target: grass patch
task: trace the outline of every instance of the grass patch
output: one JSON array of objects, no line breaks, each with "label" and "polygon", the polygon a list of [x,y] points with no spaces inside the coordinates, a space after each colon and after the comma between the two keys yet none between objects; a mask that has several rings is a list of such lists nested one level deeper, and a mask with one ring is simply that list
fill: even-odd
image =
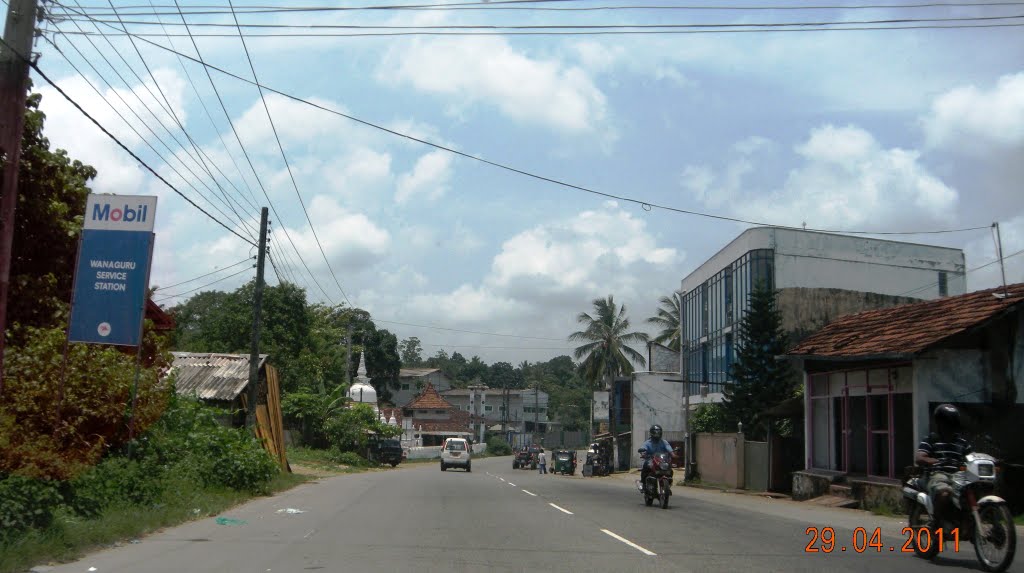
[{"label": "grass patch", "polygon": [[[229,489],[208,489],[196,488],[194,483],[181,480],[170,486],[158,503],[147,507],[120,505],[109,507],[95,519],[83,519],[64,511],[59,511],[53,525],[44,530],[32,530],[21,536],[0,543],[0,573],[18,573],[40,564],[54,564],[75,560],[89,552],[113,546],[149,534],[162,528],[212,516],[258,496]],[[282,473],[274,478],[267,488],[271,494],[287,490],[309,480],[309,477],[292,473]]]},{"label": "grass patch", "polygon": [[882,503],[871,508],[870,510],[874,515],[886,517],[897,517],[903,515],[904,513],[900,508],[894,507],[887,503]]}]

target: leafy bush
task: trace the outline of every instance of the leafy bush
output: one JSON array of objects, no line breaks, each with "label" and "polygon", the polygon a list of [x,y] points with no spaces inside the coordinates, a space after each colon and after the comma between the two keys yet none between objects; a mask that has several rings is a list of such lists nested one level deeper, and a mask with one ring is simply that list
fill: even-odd
[{"label": "leafy bush", "polygon": [[357,403],[346,409],[342,410],[325,422],[325,432],[332,447],[342,451],[365,451],[368,441],[367,430],[371,430],[384,439],[399,436],[402,432],[402,428],[382,424],[373,409],[367,404]]},{"label": "leafy bush", "polygon": [[352,467],[365,467],[369,466],[369,462],[364,458],[353,452],[348,451],[344,452],[332,448],[330,458],[337,463]]},{"label": "leafy bush", "polygon": [[61,505],[63,499],[58,482],[17,476],[0,476],[0,538],[17,534],[29,528],[46,528],[52,523],[54,511]]},{"label": "leafy bush", "polygon": [[492,455],[500,456],[509,455],[513,452],[512,447],[502,437],[494,436],[487,440],[487,452]]},{"label": "leafy bush", "polygon": [[[62,354],[66,334],[63,327],[46,329],[14,328],[24,345],[9,348],[5,360],[5,390],[0,406],[0,472],[38,478],[64,480],[70,479],[98,463],[109,449],[125,442],[127,438],[125,416],[134,380],[134,358],[114,348],[83,344],[72,344],[69,349],[67,366],[62,375]],[[168,388],[158,380],[158,368],[142,368],[135,414],[135,429],[140,433],[159,418],[168,397]]]},{"label": "leafy bush", "polygon": [[148,506],[159,500],[164,490],[164,482],[161,468],[135,460],[130,460],[124,457],[110,457],[70,482],[66,503],[77,514],[84,517],[95,517],[112,504],[129,504],[141,506]]},{"label": "leafy bush", "polygon": [[698,433],[709,433],[727,431],[728,424],[725,409],[718,403],[705,403],[699,405],[694,412],[692,424],[693,432]]}]

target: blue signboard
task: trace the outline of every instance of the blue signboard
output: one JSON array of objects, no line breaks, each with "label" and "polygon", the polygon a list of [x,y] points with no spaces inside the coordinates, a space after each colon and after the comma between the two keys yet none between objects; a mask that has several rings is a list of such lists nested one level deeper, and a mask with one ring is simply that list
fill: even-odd
[{"label": "blue signboard", "polygon": [[75,276],[74,298],[72,304],[69,340],[75,342],[133,346],[137,346],[140,342],[154,236],[152,232],[156,198],[108,195],[90,195]]}]

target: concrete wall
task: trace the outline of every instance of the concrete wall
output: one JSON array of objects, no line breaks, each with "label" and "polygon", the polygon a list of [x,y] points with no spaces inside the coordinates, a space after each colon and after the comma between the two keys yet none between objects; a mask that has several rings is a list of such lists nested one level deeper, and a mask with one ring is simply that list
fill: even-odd
[{"label": "concrete wall", "polygon": [[768,248],[775,249],[776,287],[836,288],[891,295],[897,295],[931,285],[911,295],[923,299],[937,298],[938,271],[947,271],[949,296],[966,292],[964,253],[960,250],[920,244],[770,227],[756,227],[745,231],[681,281],[681,290],[686,293],[702,283],[750,250]]},{"label": "concrete wall", "polygon": [[648,370],[652,372],[662,372],[679,373],[680,369],[680,356],[677,351],[673,351],[657,343],[649,343],[648,348]]},{"label": "concrete wall", "polygon": [[697,468],[701,481],[721,485],[732,488],[745,488],[744,447],[744,442],[742,434],[714,434],[697,434],[695,449]]},{"label": "concrete wall", "polygon": [[[501,408],[504,404],[503,393],[499,390],[489,389],[484,394],[481,402],[479,392],[476,396],[478,404],[471,404],[469,395],[463,390],[457,390],[449,392],[441,392],[442,397],[457,407],[466,411],[467,406],[473,408],[472,414],[476,415],[475,407],[480,405],[480,412],[489,424],[500,423],[503,419]],[[509,422],[534,421],[534,413],[524,411],[527,407],[531,408],[538,407],[544,411],[537,415],[537,422],[542,425],[551,422],[547,416],[548,400],[548,393],[541,391],[536,391],[531,389],[510,392],[509,399]],[[491,411],[486,411],[486,406],[491,406]]]},{"label": "concrete wall", "polygon": [[681,406],[683,402],[683,383],[665,382],[663,378],[678,378],[678,372],[661,373],[655,372],[639,372],[633,374],[632,389],[632,442],[630,452],[630,467],[640,467],[640,457],[637,451],[647,439],[647,431],[650,426],[656,424],[661,425],[666,438],[672,433],[682,433],[684,429],[684,418]]},{"label": "concrete wall", "polygon": [[986,359],[984,351],[972,349],[929,350],[913,361],[913,376],[915,444],[929,434],[931,413],[929,404],[936,402],[985,403],[989,398],[989,386],[986,375]]},{"label": "concrete wall", "polygon": [[842,316],[868,310],[890,307],[920,301],[909,297],[901,297],[834,288],[817,288],[788,287],[779,289],[777,304],[782,316],[783,328],[789,336],[791,344],[795,345],[807,336],[816,332],[834,320]]}]

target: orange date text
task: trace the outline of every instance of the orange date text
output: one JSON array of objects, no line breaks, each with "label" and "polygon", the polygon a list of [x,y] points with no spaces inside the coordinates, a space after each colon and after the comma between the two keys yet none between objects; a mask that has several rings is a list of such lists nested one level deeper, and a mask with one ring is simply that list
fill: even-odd
[{"label": "orange date text", "polygon": [[938,552],[959,552],[960,544],[959,529],[933,532],[926,528],[918,528],[904,527],[901,533],[904,538],[902,544],[887,544],[883,542],[881,528],[868,529],[861,527],[856,528],[849,539],[841,539],[833,527],[807,527],[805,533],[809,539],[804,549],[804,553],[830,553],[837,552],[858,553],[873,552],[877,553],[890,552],[913,553],[916,545],[923,552],[930,552],[936,545]]}]

